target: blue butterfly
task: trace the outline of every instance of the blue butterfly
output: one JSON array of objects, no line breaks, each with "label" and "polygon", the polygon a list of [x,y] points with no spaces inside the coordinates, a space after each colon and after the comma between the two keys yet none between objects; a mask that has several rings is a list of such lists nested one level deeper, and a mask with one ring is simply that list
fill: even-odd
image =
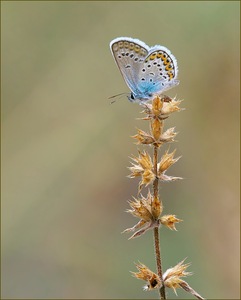
[{"label": "blue butterfly", "polygon": [[127,85],[130,89],[131,93],[128,99],[132,102],[142,103],[147,101],[153,99],[155,95],[160,95],[165,91],[179,84],[179,80],[176,80],[178,72],[177,62],[175,58],[167,48],[159,45],[150,47],[140,40],[126,37],[120,37],[111,41],[110,48],[117,65]]}]

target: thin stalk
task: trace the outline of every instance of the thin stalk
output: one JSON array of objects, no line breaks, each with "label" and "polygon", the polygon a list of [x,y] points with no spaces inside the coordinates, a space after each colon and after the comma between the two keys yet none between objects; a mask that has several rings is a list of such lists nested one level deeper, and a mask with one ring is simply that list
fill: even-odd
[{"label": "thin stalk", "polygon": [[[162,287],[159,289],[160,299],[166,299],[165,288],[163,278],[162,266],[161,255],[160,245],[159,238],[159,229],[160,228],[156,227],[154,229],[154,240],[155,254],[157,269],[158,275],[160,278],[162,283]],[[154,197],[159,198],[158,196],[159,192],[158,183],[157,171],[158,153],[158,147],[154,146],[153,162],[154,168],[154,172],[156,177],[153,183],[153,189]]]}]

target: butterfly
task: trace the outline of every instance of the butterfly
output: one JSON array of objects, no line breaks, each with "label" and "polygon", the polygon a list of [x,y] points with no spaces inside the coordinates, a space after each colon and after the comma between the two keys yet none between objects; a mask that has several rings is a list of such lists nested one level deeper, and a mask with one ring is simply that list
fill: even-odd
[{"label": "butterfly", "polygon": [[126,37],[120,37],[110,41],[110,48],[116,63],[127,85],[131,91],[131,93],[128,97],[129,101],[140,103],[140,104],[150,100],[156,95],[160,95],[165,91],[179,84],[179,80],[177,80],[178,68],[176,59],[170,51],[170,50],[163,46],[158,45],[150,47],[140,40]]}]

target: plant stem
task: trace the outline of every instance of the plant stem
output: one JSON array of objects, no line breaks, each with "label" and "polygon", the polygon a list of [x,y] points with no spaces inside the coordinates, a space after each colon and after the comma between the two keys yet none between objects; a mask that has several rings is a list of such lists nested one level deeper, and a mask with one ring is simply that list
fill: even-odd
[{"label": "plant stem", "polygon": [[[159,237],[159,229],[160,228],[156,227],[154,229],[154,240],[155,252],[156,262],[158,274],[159,278],[160,277],[162,284],[162,286],[159,291],[160,295],[160,299],[166,299],[165,288],[163,278],[162,266],[161,255]],[[156,177],[153,183],[153,191],[154,197],[159,198],[158,196],[159,192],[158,185],[157,168],[158,154],[158,147],[156,146],[154,146],[154,153],[153,158],[154,172]]]},{"label": "plant stem", "polygon": [[155,146],[154,147],[153,161],[154,169],[155,179],[153,183],[153,189],[154,197],[157,197],[158,199],[158,191],[159,193],[158,184],[157,169],[158,153],[158,148],[159,147]]}]

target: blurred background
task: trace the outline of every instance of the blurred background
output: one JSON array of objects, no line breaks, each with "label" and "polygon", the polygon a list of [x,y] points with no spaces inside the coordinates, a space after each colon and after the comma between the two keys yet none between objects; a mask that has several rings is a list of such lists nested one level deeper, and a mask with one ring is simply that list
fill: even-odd
[{"label": "blurred background", "polygon": [[[163,185],[160,190],[164,205],[164,214],[174,214],[185,221],[177,225],[177,233],[165,228],[161,230],[161,249],[164,269],[171,267],[186,257],[192,264],[188,269],[195,274],[186,280],[195,290],[208,299],[239,299],[239,268],[240,264],[239,231],[239,172],[240,26],[240,2],[236,1],[32,1],[1,1],[2,73],[2,295],[4,299],[19,298],[43,299],[120,298],[145,299],[158,298],[158,291],[142,292],[143,282],[133,278],[129,271],[136,271],[134,263],[140,261],[155,271],[155,264],[152,231],[142,237],[128,241],[129,234],[120,234],[124,229],[133,225],[138,221],[125,212],[132,196],[136,196],[138,180],[127,178],[130,156],[137,154],[137,148],[130,136],[136,134],[136,128],[147,129],[149,124],[139,120],[141,108],[138,104],[132,104],[124,97],[111,106],[108,97],[124,92],[129,92],[111,55],[109,44],[112,39],[122,36],[137,38],[149,45],[160,44],[170,49],[178,60],[180,85],[167,92],[169,96],[185,100],[181,103],[185,110],[172,115],[165,123],[166,128],[175,126],[178,133],[177,142],[169,145],[171,150],[177,148],[176,156],[183,156],[167,173],[173,176],[183,176],[184,180]],[[194,298],[179,289],[177,298],[172,291],[168,291],[168,298],[183,299]]]}]

